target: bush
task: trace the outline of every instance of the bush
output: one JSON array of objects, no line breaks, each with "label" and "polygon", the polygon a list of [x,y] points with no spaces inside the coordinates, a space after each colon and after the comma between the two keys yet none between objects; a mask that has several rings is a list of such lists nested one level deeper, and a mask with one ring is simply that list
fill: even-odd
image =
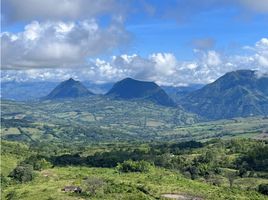
[{"label": "bush", "polygon": [[258,188],[258,191],[263,194],[266,195],[268,195],[268,184],[260,184]]},{"label": "bush", "polygon": [[106,183],[103,179],[96,177],[89,177],[84,181],[85,191],[90,193],[90,195],[94,196],[96,195],[98,191],[102,190]]},{"label": "bush", "polygon": [[10,173],[12,174],[8,175],[17,181],[21,183],[27,182],[32,180],[34,176],[33,167],[32,165],[26,164],[21,164],[23,165],[19,165]]},{"label": "bush", "polygon": [[242,167],[238,170],[237,175],[241,177],[241,178],[246,177],[247,173],[247,170],[244,168]]},{"label": "bush", "polygon": [[125,161],[117,166],[118,171],[127,173],[128,172],[149,172],[151,165],[149,162],[145,161],[141,160],[143,161],[137,161],[127,160],[129,161]]}]

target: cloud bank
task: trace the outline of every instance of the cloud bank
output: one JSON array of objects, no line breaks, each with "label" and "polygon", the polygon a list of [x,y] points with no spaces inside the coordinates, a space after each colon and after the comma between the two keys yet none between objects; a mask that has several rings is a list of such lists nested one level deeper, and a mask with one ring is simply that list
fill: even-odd
[{"label": "cloud bank", "polygon": [[142,57],[136,54],[130,55],[125,55],[113,56],[108,60],[98,59],[100,58],[90,60],[85,66],[76,68],[62,69],[58,68],[54,69],[41,69],[19,70],[4,70],[1,75],[2,81],[38,81],[42,80],[53,81],[61,81],[72,77],[81,80],[89,80],[96,83],[114,82],[127,77],[131,77],[142,80],[154,81],[161,85],[170,85],[174,86],[185,85],[196,83],[210,83],[222,75],[230,71],[241,69],[252,69],[257,70],[261,73],[268,73],[268,38],[263,38],[251,46],[247,46],[243,47],[243,54],[235,55],[227,55],[214,50],[194,49],[195,57],[193,60],[189,61],[178,60],[174,54],[170,53],[155,53],[151,54],[147,57]]},{"label": "cloud bank", "polygon": [[7,32],[1,33],[1,40],[2,44],[1,48],[2,58],[2,68],[5,69],[38,68],[60,67],[71,67],[84,66],[88,57],[94,56],[108,52],[128,42],[130,38],[129,34],[120,23],[112,23],[107,27],[103,28],[99,26],[95,20],[91,19],[92,20],[85,20],[77,22],[64,22],[60,21],[56,22],[47,22],[39,23],[38,21],[34,21],[26,26],[25,26],[24,31],[17,33],[13,33]]}]

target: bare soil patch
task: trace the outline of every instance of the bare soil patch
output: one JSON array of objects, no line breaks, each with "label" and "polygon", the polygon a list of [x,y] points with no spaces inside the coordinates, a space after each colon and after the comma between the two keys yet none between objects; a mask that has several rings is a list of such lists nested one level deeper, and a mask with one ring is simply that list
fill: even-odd
[{"label": "bare soil patch", "polygon": [[191,196],[189,195],[180,194],[166,193],[168,194],[163,194],[160,196],[166,199],[181,200],[203,200],[202,198],[198,197]]}]

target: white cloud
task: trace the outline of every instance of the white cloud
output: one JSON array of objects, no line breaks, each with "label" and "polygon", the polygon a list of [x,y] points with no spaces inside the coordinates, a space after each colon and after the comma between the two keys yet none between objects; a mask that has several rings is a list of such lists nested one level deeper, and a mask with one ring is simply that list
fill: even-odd
[{"label": "white cloud", "polygon": [[117,56],[112,56],[110,60],[104,60],[99,58],[93,59],[83,67],[62,69],[58,68],[52,69],[11,70],[3,70],[1,76],[2,81],[9,81],[13,80],[22,81],[38,81],[42,80],[61,81],[72,77],[83,81],[88,80],[98,83],[113,82],[120,80],[127,77],[130,77],[142,80],[154,81],[161,85],[171,85],[176,86],[181,85],[185,85],[193,83],[208,83],[213,81],[227,72],[240,69],[248,69],[259,70],[261,73],[268,72],[267,60],[268,38],[264,38],[250,46],[250,50],[241,48],[241,54],[233,55],[223,54],[214,50],[195,50],[195,58],[190,61],[178,60],[173,53],[154,53],[146,57],[142,57],[136,54],[129,55],[125,54]]},{"label": "white cloud", "polygon": [[112,24],[105,28],[101,28],[94,19],[81,21],[76,23],[72,22],[45,22],[41,23],[34,21],[26,26],[23,32],[15,33],[4,32],[1,35],[2,68],[7,69],[33,68],[54,67],[72,67],[86,65],[86,61],[89,56],[97,56],[98,54],[102,54],[126,43],[129,38],[128,34],[120,24]]},{"label": "white cloud", "polygon": [[221,59],[219,53],[218,53],[215,51],[211,50],[207,52],[208,53],[204,55],[204,61],[207,65],[212,66],[216,66],[221,64]]},{"label": "white cloud", "polygon": [[265,68],[265,72],[267,70],[268,72],[268,39],[266,38],[262,38],[261,40],[256,43],[256,45],[255,52],[256,50],[255,58],[259,65],[259,66],[263,66]]},{"label": "white cloud", "polygon": [[177,67],[177,62],[176,58],[173,54],[169,53],[157,53],[149,56],[149,59],[153,61],[155,64],[155,69],[158,73],[163,75],[164,76],[168,76],[172,75],[175,71],[176,65]]}]

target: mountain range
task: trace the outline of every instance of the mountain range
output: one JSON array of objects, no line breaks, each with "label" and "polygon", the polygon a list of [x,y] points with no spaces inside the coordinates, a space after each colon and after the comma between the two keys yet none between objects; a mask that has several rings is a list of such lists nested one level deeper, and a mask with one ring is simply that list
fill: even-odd
[{"label": "mountain range", "polygon": [[[182,107],[187,111],[197,114],[202,117],[211,120],[223,119],[239,117],[246,117],[259,115],[268,116],[268,76],[259,76],[256,71],[248,70],[240,70],[227,73],[213,82],[202,87],[202,85],[191,85],[187,87],[161,87],[153,82],[141,81],[130,78],[123,79],[114,84],[111,83],[99,86],[86,82],[81,83],[72,79],[72,78],[61,83],[57,87],[56,83],[48,83],[42,86],[42,83],[32,84],[7,83],[1,86],[2,94],[6,94],[6,91],[21,91],[17,94],[26,97],[30,95],[32,90],[37,91],[41,94],[50,93],[42,99],[48,99],[52,100],[57,99],[86,97],[94,94],[90,88],[99,88],[99,91],[108,91],[104,96],[112,99],[133,100],[141,100],[150,101],[163,106],[168,106],[175,107],[178,105]],[[16,86],[20,86],[16,90]],[[3,99],[5,96],[1,96]]]},{"label": "mountain range", "polygon": [[245,117],[259,115],[268,115],[268,76],[259,76],[255,71],[249,70],[239,70],[237,71],[229,72],[212,83],[207,85],[200,89],[192,92],[180,100],[180,104],[188,111],[196,113],[200,115],[209,119],[218,119],[240,117]]}]

